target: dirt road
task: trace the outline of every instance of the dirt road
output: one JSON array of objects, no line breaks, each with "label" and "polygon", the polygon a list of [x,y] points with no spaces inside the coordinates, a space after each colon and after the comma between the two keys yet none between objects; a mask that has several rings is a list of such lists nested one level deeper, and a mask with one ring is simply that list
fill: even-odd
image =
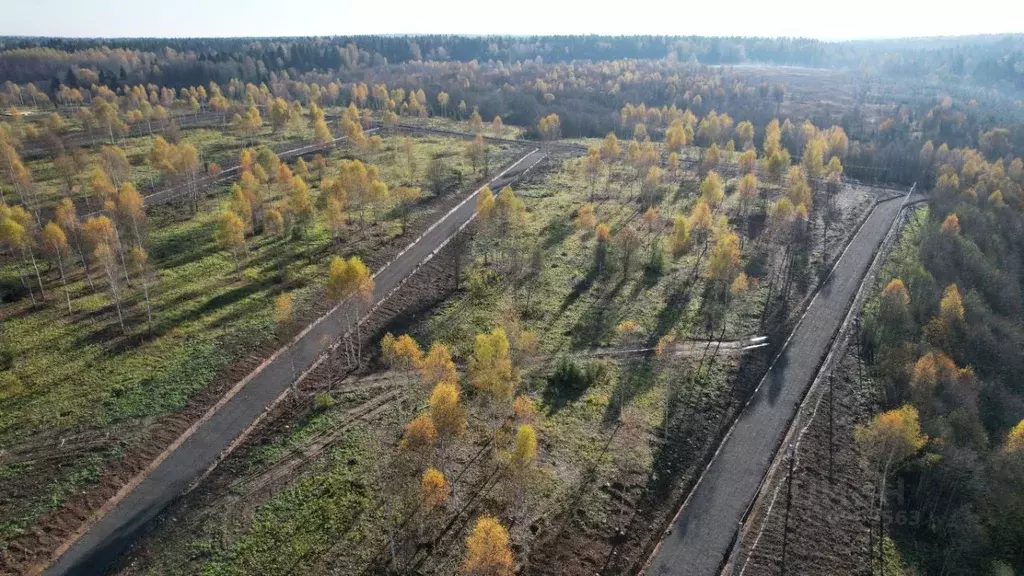
[{"label": "dirt road", "polygon": [[670,531],[655,550],[644,571],[648,576],[665,574],[706,576],[717,574],[737,532],[737,528],[785,434],[791,421],[829,348],[870,265],[874,254],[886,236],[902,206],[903,199],[894,199],[879,204],[871,213],[839,259],[832,273],[822,286],[699,479],[672,524]]},{"label": "dirt road", "polygon": [[[93,523],[82,528],[77,539],[58,550],[59,557],[44,571],[47,575],[70,574],[98,574],[124,551],[142,527],[189,487],[191,482],[213,465],[224,450],[302,373],[317,362],[329,345],[347,332],[352,318],[357,314],[364,315],[368,307],[346,302],[333,309],[299,334],[293,342],[273,355],[269,360],[238,384],[195,425],[184,434],[144,473],[128,484],[135,488],[126,489],[107,504]],[[385,300],[423,263],[433,257],[454,233],[470,221],[475,213],[477,190],[438,221],[375,274],[374,304]],[[534,149],[488,183],[495,190],[507,185],[540,161],[544,155]]]}]

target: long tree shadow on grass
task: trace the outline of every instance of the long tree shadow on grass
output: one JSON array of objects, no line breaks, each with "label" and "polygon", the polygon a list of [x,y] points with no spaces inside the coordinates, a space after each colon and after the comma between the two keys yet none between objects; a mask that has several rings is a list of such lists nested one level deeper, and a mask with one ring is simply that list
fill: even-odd
[{"label": "long tree shadow on grass", "polygon": [[272,274],[280,279],[297,277],[308,273],[308,268],[321,266],[326,267],[331,255],[337,254],[334,243],[330,242],[322,244],[300,240],[275,240],[264,245],[257,256],[246,261],[245,266],[248,270],[258,269],[264,274]]},{"label": "long tree shadow on grass", "polygon": [[606,425],[617,422],[623,408],[640,395],[654,387],[657,380],[657,373],[654,359],[649,356],[637,359],[626,360],[621,367],[620,375],[603,417],[603,421]]},{"label": "long tree shadow on grass", "polygon": [[[112,304],[102,309],[103,313],[109,320],[99,328],[83,335],[75,342],[75,346],[100,345],[108,346],[110,354],[117,355],[136,347],[149,340],[156,339],[185,324],[196,321],[223,308],[237,303],[257,293],[266,291],[273,293],[280,290],[281,278],[276,275],[271,275],[258,282],[248,282],[211,298],[203,304],[174,316],[162,315],[159,307],[154,310],[154,325],[152,334],[148,334],[143,316],[136,316],[141,307],[138,303],[130,309],[126,307],[126,327],[133,332],[128,338],[122,335]],[[214,326],[223,326],[242,317],[252,310],[240,310],[217,321]]]},{"label": "long tree shadow on grass", "polygon": [[153,261],[163,270],[173,269],[202,259],[220,250],[213,241],[215,223],[211,222],[196,226],[187,226],[174,231],[165,236],[160,235],[151,243],[150,254]]},{"label": "long tree shadow on grass", "polygon": [[[726,388],[720,393],[712,393],[715,378],[723,377],[732,382],[742,372],[710,373],[702,371],[701,374],[683,374],[681,384],[673,385],[673,394],[669,399],[671,416],[667,427],[668,437],[654,444],[651,472],[635,501],[633,513],[621,535],[613,538],[613,545],[607,555],[602,574],[633,573],[646,558],[650,543],[658,539],[666,522],[673,518],[700,470],[718,444],[718,440],[728,427],[728,421],[724,418],[737,401],[733,396],[735,389]],[[655,434],[661,436],[666,428],[661,428]]]},{"label": "long tree shadow on grass", "polygon": [[589,271],[587,275],[576,282],[570,292],[563,299],[558,310],[553,316],[549,328],[564,312],[578,301],[580,297],[591,289],[599,274],[595,268]]},{"label": "long tree shadow on grass", "polygon": [[226,291],[211,298],[202,305],[179,318],[179,322],[194,320],[217,311],[225,307],[230,306],[258,292],[268,291],[281,284],[282,279],[274,274],[255,282],[246,282],[241,285]]},{"label": "long tree shadow on grass", "polygon": [[737,368],[726,373],[727,384],[721,393],[711,393],[701,379],[709,376],[707,372],[685,379],[685,386],[675,385],[670,403],[670,417],[667,438],[655,445],[650,475],[635,508],[635,513],[624,531],[625,537],[616,542],[606,558],[603,574],[635,573],[646,559],[651,547],[674,517],[694,484],[701,469],[711,458],[732,421],[763,377],[779,346],[775,344],[743,355]]},{"label": "long tree shadow on grass", "polygon": [[677,285],[667,290],[669,294],[664,306],[658,314],[654,329],[649,336],[647,344],[652,345],[676,327],[686,312],[692,300],[692,292],[693,282],[688,281],[670,280]]},{"label": "long tree shadow on grass", "polygon": [[699,182],[695,180],[683,178],[679,183],[672,196],[671,202],[675,203],[684,200],[691,200],[695,198],[699,191]]},{"label": "long tree shadow on grass", "polygon": [[[30,300],[29,289],[21,281],[18,277],[14,276],[0,278],[0,304],[12,304],[24,300]],[[6,309],[4,319],[17,317],[16,314]],[[26,305],[18,314],[26,315],[32,310]]]},{"label": "long tree shadow on grass", "polygon": [[573,227],[571,222],[568,217],[557,217],[552,219],[543,231],[543,235],[542,248],[549,249],[560,244],[573,233]]},{"label": "long tree shadow on grass", "polygon": [[[650,513],[658,509],[658,505],[671,495],[676,484],[685,479],[687,470],[695,470],[702,453],[702,443],[698,437],[701,432],[701,419],[684,417],[688,414],[694,416],[701,414],[699,400],[694,399],[691,391],[686,391],[686,399],[676,393],[676,417],[670,421],[668,438],[654,449],[652,472],[635,503],[634,510],[622,532],[623,536],[615,535],[612,540],[613,544],[608,553],[601,574],[611,574],[628,573],[627,566],[643,559],[631,558],[624,549],[632,539],[658,537],[662,530],[652,530]],[[674,506],[665,506],[663,512],[675,514]],[[639,543],[642,549],[644,542]]]},{"label": "long tree shadow on grass", "polygon": [[80,349],[89,346],[101,346],[106,348],[111,355],[117,355],[131,348],[137,340],[125,335],[120,327],[114,305],[112,303],[94,312],[95,324],[97,328],[82,335],[72,344],[72,349]]},{"label": "long tree shadow on grass", "polygon": [[[645,291],[655,288],[665,275],[663,267],[660,269],[654,265],[652,259],[644,262],[639,272],[639,279],[633,284],[632,297],[636,298]],[[654,250],[653,246],[650,250]]]},{"label": "long tree shadow on grass", "polygon": [[617,308],[614,306],[616,297],[626,284],[626,278],[620,278],[616,283],[598,297],[581,316],[572,330],[572,349],[585,349],[597,346],[602,338],[606,334],[614,327],[618,320]]},{"label": "long tree shadow on grass", "polygon": [[[551,317],[545,330],[549,331],[553,327],[569,308],[576,304],[583,295],[591,290],[603,273],[602,269],[597,260],[600,256],[595,256],[595,261],[585,277],[578,280],[569,293],[563,299],[557,311]],[[566,332],[566,335],[573,334],[572,346],[579,346],[578,322],[574,329]],[[597,302],[593,303],[583,315],[592,314],[596,305],[604,298],[599,298]],[[599,340],[600,334],[587,336],[583,341],[592,342]]]},{"label": "long tree shadow on grass", "polygon": [[[284,291],[279,286],[271,289],[267,290],[265,298],[257,298],[251,299],[245,302],[240,302],[232,307],[230,312],[219,317],[208,324],[207,329],[217,330],[239,325],[249,318],[268,307],[268,302],[273,302],[274,297]],[[296,286],[300,288],[303,282]]]}]

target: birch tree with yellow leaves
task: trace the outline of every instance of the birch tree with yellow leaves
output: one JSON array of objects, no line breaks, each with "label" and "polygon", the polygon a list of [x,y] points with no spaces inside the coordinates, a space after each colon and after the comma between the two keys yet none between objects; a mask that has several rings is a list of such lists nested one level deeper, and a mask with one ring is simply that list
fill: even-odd
[{"label": "birch tree with yellow leaves", "polygon": [[61,283],[65,293],[68,312],[72,313],[70,294],[67,284],[65,269],[65,265],[70,256],[70,250],[66,235],[60,227],[51,221],[46,224],[41,233],[41,241],[44,251],[52,262],[56,263],[60,276]]},{"label": "birch tree with yellow leaves", "polygon": [[[369,269],[358,256],[351,256],[347,261],[339,256],[335,256],[329,266],[326,290],[327,297],[331,302],[339,305],[351,299],[350,312],[339,315],[348,326],[342,337],[346,344],[346,348],[350,361],[354,357],[357,364],[361,364],[361,321],[362,315],[372,303],[375,284]],[[354,323],[356,332],[354,339],[351,330]]]}]

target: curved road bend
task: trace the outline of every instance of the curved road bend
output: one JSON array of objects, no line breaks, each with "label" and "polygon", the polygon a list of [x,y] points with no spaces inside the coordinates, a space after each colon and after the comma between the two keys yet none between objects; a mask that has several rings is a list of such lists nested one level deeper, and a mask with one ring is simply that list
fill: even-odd
[{"label": "curved road bend", "polygon": [[[169,455],[118,502],[107,502],[113,507],[92,525],[45,570],[46,575],[75,574],[98,575],[128,547],[139,529],[175,499],[198,477],[217,461],[218,456],[292,383],[295,375],[300,374],[315,363],[327,347],[326,341],[341,337],[347,325],[344,318],[351,318],[351,305],[343,303],[306,328],[291,344],[282,349],[235,387],[238,391],[196,427],[191,435],[187,432],[173,445]],[[374,304],[388,297],[424,262],[430,259],[451,236],[474,217],[477,190],[440,219],[389,263],[375,274]],[[541,160],[544,155],[534,149],[488,183],[497,189],[507,185]]]},{"label": "curved road bend", "polygon": [[852,240],[799,322],[689,495],[671,525],[671,530],[654,551],[644,570],[646,576],[669,575],[711,576],[718,573],[747,507],[756,495],[762,478],[769,466],[809,385],[813,380],[879,247],[890,229],[902,205],[902,197],[877,205]]}]

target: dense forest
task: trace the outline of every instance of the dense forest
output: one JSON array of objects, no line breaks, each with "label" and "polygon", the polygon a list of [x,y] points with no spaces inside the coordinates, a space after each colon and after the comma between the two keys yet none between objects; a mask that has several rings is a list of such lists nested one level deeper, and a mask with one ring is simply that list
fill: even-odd
[{"label": "dense forest", "polygon": [[[920,177],[919,149],[922,143],[982,149],[991,159],[1024,149],[1020,89],[1024,84],[1024,37],[1013,36],[836,43],[797,39],[628,37],[372,37],[285,39],[124,39],[118,40],[0,39],[0,80],[8,83],[0,96],[1,106],[20,105],[41,95],[66,107],[89,102],[99,86],[121,94],[138,88],[146,92],[223,85],[235,99],[257,92],[306,104],[321,97],[320,105],[348,105],[353,99],[349,86],[390,86],[387,100],[366,92],[376,108],[394,99],[396,110],[423,91],[422,102],[412,103],[412,113],[442,114],[441,93],[451,103],[450,110],[463,119],[475,108],[485,119],[500,115],[507,123],[531,128],[552,112],[560,116],[562,137],[599,137],[618,128],[620,111],[629,102],[662,112],[642,121],[647,129],[660,133],[665,110],[673,107],[702,116],[714,111],[750,121],[756,126],[755,143],[764,139],[762,128],[773,118],[841,125],[855,142],[847,160],[847,173],[860,179],[910,184]],[[760,64],[833,68],[835,76],[810,84],[777,68],[770,72]],[[205,91],[196,95],[200,108],[207,107]],[[266,115],[267,97],[256,102]]]},{"label": "dense forest", "polygon": [[79,66],[94,69],[108,85],[152,82],[177,88],[214,81],[225,82],[232,77],[256,83],[269,81],[270,74],[288,71],[292,76],[312,71],[353,70],[361,67],[424,61],[484,62],[495,61],[510,64],[529,60],[552,63],[633,59],[661,59],[705,65],[762,64],[857,70],[859,74],[939,81],[949,84],[970,83],[1001,90],[1024,87],[1024,38],[1018,35],[940,39],[839,43],[800,39],[642,36],[638,37],[576,36],[527,37],[371,36],[312,38],[170,39],[102,39],[0,38],[0,78],[17,82],[49,83],[74,78],[66,72]]},{"label": "dense forest", "polygon": [[[1024,283],[1024,230],[1019,212],[1023,165],[1018,158],[1005,168],[1001,160],[990,164],[968,149],[933,157],[939,175],[926,217],[916,220],[892,258],[891,280],[865,315],[867,352],[881,384],[882,405],[887,408],[911,406],[920,423],[917,442],[924,446],[898,457],[889,472],[902,468],[905,489],[895,494],[921,516],[914,526],[898,526],[897,535],[907,540],[905,552],[925,573],[1002,574],[1011,566],[1021,567],[1024,536],[1024,475],[1024,424],[1019,424],[1024,407],[1024,356],[1024,303],[1020,292]],[[869,451],[888,452],[868,438]],[[1007,202],[1003,190],[1015,190]]]}]

